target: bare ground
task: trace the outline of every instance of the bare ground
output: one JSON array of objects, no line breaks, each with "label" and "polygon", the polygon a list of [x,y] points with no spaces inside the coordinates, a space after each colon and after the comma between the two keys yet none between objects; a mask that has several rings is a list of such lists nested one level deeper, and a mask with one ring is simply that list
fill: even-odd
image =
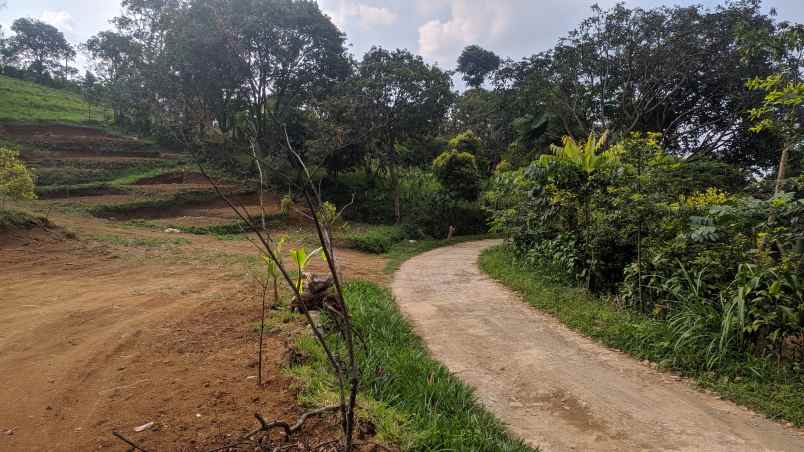
[{"label": "bare ground", "polygon": [[657,371],[622,353],[606,348],[566,328],[553,318],[528,306],[514,293],[482,273],[476,264],[480,252],[499,241],[481,241],[461,244],[428,252],[404,263],[392,282],[393,291],[402,311],[409,317],[435,357],[476,390],[480,400],[524,440],[547,451],[590,450],[603,451],[648,450],[705,451],[804,451],[804,437],[801,431],[779,425],[732,403],[700,391],[678,377]]},{"label": "bare ground", "polygon": [[[266,386],[256,385],[256,323],[258,319],[258,287],[246,264],[256,253],[249,241],[223,241],[215,238],[123,227],[114,222],[85,217],[55,215],[51,220],[77,233],[78,240],[67,240],[58,232],[35,231],[0,241],[0,354],[0,450],[63,451],[105,449],[122,450],[122,444],[110,434],[115,429],[152,450],[203,450],[227,443],[255,425],[254,412],[293,422],[301,412],[292,381],[281,373],[291,339],[278,329],[266,337]],[[383,259],[343,249],[340,254],[346,276],[383,280]],[[305,433],[307,439],[332,438],[338,431],[332,420],[313,421]],[[93,238],[110,236],[147,241],[145,245],[121,245]],[[142,433],[133,428],[154,421],[154,425]]]}]

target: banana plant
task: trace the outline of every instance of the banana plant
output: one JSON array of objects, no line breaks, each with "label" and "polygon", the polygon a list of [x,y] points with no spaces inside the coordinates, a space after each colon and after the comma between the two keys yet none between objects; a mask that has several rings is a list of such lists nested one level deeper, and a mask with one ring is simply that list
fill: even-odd
[{"label": "banana plant", "polygon": [[577,167],[581,170],[589,177],[594,173],[598,171],[611,166],[618,161],[617,151],[619,147],[613,147],[602,152],[599,152],[606,144],[608,137],[608,131],[605,131],[598,139],[593,131],[584,143],[580,143],[570,136],[565,136],[562,141],[562,146],[551,145],[550,148],[554,155],[546,154],[542,155],[539,160],[543,163],[547,163],[553,161],[560,161],[567,162]]},{"label": "banana plant", "polygon": [[302,247],[290,250],[290,255],[296,265],[298,273],[297,286],[297,290],[301,293],[303,290],[303,275],[305,270],[311,259],[322,251],[322,247],[318,247],[308,254],[303,245]]}]

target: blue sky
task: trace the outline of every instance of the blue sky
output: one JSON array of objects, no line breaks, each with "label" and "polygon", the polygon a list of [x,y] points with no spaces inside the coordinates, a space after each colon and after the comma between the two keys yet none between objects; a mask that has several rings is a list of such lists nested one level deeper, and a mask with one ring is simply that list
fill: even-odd
[{"label": "blue sky", "polygon": [[[462,48],[475,43],[494,51],[504,57],[521,58],[549,48],[563,35],[589,14],[593,0],[319,0],[320,6],[347,35],[352,53],[361,56],[372,44],[390,48],[407,48],[424,56],[428,61],[437,63],[443,68],[452,68]],[[120,12],[119,0],[0,0],[7,4],[0,12],[0,23],[7,35],[11,23],[15,18],[23,16],[40,18],[59,27],[73,43],[81,42],[98,31],[110,28],[109,20]],[[765,0],[765,7],[776,7],[780,19],[804,23],[804,0]],[[629,0],[625,3],[630,6],[652,7],[663,4],[688,5],[698,3],[711,7],[719,2],[711,0]],[[618,0],[596,0],[602,8],[613,6]]]}]

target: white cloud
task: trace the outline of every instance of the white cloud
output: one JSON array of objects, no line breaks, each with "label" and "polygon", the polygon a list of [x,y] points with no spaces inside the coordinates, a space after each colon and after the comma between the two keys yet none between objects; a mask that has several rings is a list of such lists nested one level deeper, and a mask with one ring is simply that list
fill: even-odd
[{"label": "white cloud", "polygon": [[38,19],[55,27],[62,31],[73,32],[74,20],[69,12],[61,10],[57,11],[45,10],[39,17]]},{"label": "white cloud", "polygon": [[372,6],[360,3],[357,3],[352,0],[338,0],[334,7],[323,7],[324,11],[331,17],[333,21],[339,28],[343,29],[350,18],[356,18],[359,22],[361,28],[366,29],[376,26],[386,26],[391,25],[397,21],[399,13],[389,8]]},{"label": "white cloud", "polygon": [[449,62],[460,49],[468,44],[481,43],[492,46],[502,36],[511,21],[514,9],[511,3],[490,3],[478,4],[469,0],[453,0],[451,4],[451,13],[449,18],[445,20],[431,20],[419,27],[419,52],[424,56],[444,63]]}]

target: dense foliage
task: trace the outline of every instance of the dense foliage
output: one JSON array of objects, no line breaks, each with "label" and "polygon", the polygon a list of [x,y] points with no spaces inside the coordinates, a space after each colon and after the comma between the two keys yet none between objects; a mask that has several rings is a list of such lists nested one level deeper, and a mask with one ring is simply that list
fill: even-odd
[{"label": "dense foliage", "polygon": [[713,367],[730,355],[746,353],[794,361],[804,359],[801,338],[804,327],[804,247],[804,234],[801,223],[804,212],[804,178],[787,179],[783,190],[769,197],[757,188],[749,187],[728,194],[729,178],[710,177],[709,172],[716,169],[723,177],[730,170],[724,165],[679,158],[664,152],[658,135],[634,135],[604,150],[604,140],[592,136],[582,145],[569,138],[549,156],[544,156],[525,168],[500,173],[484,199],[492,213],[494,230],[508,234],[519,257],[531,265],[549,268],[557,279],[581,285],[597,292],[613,294],[617,302],[667,322],[676,333],[677,347],[691,341],[707,353],[706,366]]},{"label": "dense foliage", "polygon": [[32,173],[20,158],[18,150],[4,147],[0,147],[0,209],[4,208],[5,203],[7,199],[14,200],[35,199],[34,184],[34,177]]}]

